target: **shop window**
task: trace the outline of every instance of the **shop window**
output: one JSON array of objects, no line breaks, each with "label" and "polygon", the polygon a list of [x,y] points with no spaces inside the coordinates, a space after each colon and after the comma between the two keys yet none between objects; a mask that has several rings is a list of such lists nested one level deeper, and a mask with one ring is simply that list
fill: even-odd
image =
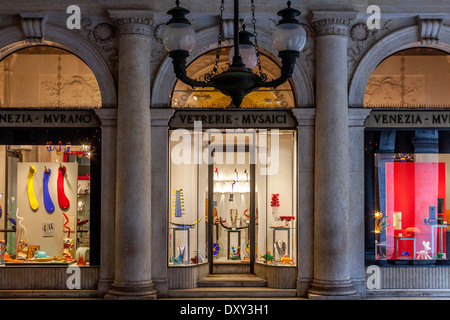
[{"label": "shop window", "polygon": [[383,130],[366,132],[366,206],[369,210],[367,214],[371,222],[367,250],[369,260],[386,261],[397,264],[405,263],[424,264],[435,263],[446,264],[448,257],[450,210],[450,138],[449,131],[443,130]]},{"label": "shop window", "polygon": [[[168,264],[175,267],[196,265],[201,263],[220,264],[249,264],[254,262],[274,266],[293,266],[297,265],[296,194],[296,132],[291,130],[270,130],[236,129],[199,131],[178,129],[170,132],[170,191],[169,233]],[[251,251],[256,255],[251,260]]]},{"label": "shop window", "polygon": [[[213,88],[192,88],[180,81],[177,81],[171,99],[171,106],[174,108],[224,108],[230,105],[232,99],[219,91]],[[293,89],[289,80],[275,89],[271,88],[262,88],[247,95],[244,99],[241,108],[291,108],[295,107],[295,99]],[[201,56],[191,63],[187,68],[187,73],[191,78],[203,81],[205,75],[211,72],[214,66],[216,58],[216,51],[214,50]],[[261,66],[263,71],[269,80],[279,77],[281,70],[277,64],[266,55],[260,53]],[[228,60],[230,48],[228,47],[222,49],[218,66],[219,73],[227,70],[229,62]],[[258,65],[252,72],[259,74]]]},{"label": "shop window", "polygon": [[33,46],[12,53],[0,62],[0,107],[7,108],[48,108],[63,107],[78,108],[82,107],[91,108],[101,107],[101,98],[99,86],[94,75],[90,69],[80,58],[65,50],[49,46]]},{"label": "shop window", "polygon": [[90,168],[91,147],[89,145],[55,144],[50,143],[45,145],[0,145],[0,169],[3,173],[0,180],[1,196],[0,223],[1,227],[0,234],[1,243],[4,245],[3,254],[4,263],[17,265],[44,264],[48,265],[65,264],[90,265],[91,191]]},{"label": "shop window", "polygon": [[442,51],[429,48],[415,48],[401,51],[387,58],[378,65],[369,79],[364,96],[364,107],[371,108],[418,108],[429,107],[439,108],[450,107],[448,102],[450,98],[450,93],[448,89],[448,84],[450,81],[450,55]]}]

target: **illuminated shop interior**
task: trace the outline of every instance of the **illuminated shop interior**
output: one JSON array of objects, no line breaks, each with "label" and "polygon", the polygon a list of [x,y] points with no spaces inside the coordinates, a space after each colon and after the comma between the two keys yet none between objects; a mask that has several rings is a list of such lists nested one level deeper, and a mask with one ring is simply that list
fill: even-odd
[{"label": "illuminated shop interior", "polygon": [[90,241],[90,198],[91,194],[90,175],[90,165],[91,149],[89,145],[48,145],[0,145],[0,169],[3,173],[0,182],[1,194],[0,240],[4,240],[6,249],[5,258],[5,264],[66,264],[89,265]]},{"label": "illuminated shop interior", "polygon": [[[293,266],[297,265],[296,195],[296,132],[291,130],[239,130],[226,131],[200,132],[184,130],[172,130],[170,136],[170,165],[171,211],[169,215],[169,266],[190,266],[203,263],[224,264],[250,264],[254,262],[274,266]],[[251,229],[255,229],[253,239]],[[254,260],[250,253],[254,251]]]}]

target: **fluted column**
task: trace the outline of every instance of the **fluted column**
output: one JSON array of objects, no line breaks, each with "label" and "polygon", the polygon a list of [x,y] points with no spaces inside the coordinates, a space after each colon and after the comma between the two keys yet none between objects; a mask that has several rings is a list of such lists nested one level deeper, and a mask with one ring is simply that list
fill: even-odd
[{"label": "fluted column", "polygon": [[122,11],[110,11],[110,16],[119,30],[119,62],[118,95],[117,142],[116,218],[115,276],[112,288],[108,293],[107,298],[128,299],[156,299],[156,293],[151,277],[151,144],[150,99],[151,21],[151,11],[124,10]]},{"label": "fluted column", "polygon": [[351,21],[357,16],[352,12],[314,12],[312,23],[316,31],[316,84],[315,169],[314,237],[314,277],[309,293],[311,298],[339,298],[351,296],[356,293],[350,277],[349,232],[349,145],[347,47],[348,34]]},{"label": "fluted column", "polygon": [[116,193],[116,159],[117,137],[117,108],[100,108],[95,111],[101,122],[102,135],[101,156],[101,179],[102,183],[101,194],[101,242],[100,273],[98,289],[100,296],[104,296],[107,292],[114,280],[114,270],[115,226],[115,202],[110,199],[115,199]]}]

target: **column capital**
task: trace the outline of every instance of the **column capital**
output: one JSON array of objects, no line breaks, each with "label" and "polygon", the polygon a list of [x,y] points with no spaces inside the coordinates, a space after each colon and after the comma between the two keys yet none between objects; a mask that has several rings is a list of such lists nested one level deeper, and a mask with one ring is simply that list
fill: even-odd
[{"label": "column capital", "polygon": [[175,109],[171,108],[150,108],[151,120],[151,126],[154,127],[168,127],[170,119],[171,119],[175,112]]},{"label": "column capital", "polygon": [[368,116],[369,116],[372,109],[364,108],[349,108],[348,114],[349,122],[349,127],[364,127],[365,122]]},{"label": "column capital", "polygon": [[117,126],[117,108],[101,108],[97,109],[94,110],[96,114],[99,118],[101,122],[101,126]]},{"label": "column capital", "polygon": [[292,112],[294,116],[297,120],[299,126],[314,126],[315,124],[315,119],[316,109],[314,108],[294,108],[293,107]]},{"label": "column capital", "polygon": [[149,10],[107,10],[114,25],[118,28],[120,35],[133,34],[141,35],[150,36],[151,34],[153,23],[153,11]]},{"label": "column capital", "polygon": [[316,32],[316,36],[332,35],[336,35],[349,36],[349,30],[355,18],[356,18],[357,12],[349,11],[338,12],[332,11],[314,11],[312,18],[311,23],[314,28]]}]

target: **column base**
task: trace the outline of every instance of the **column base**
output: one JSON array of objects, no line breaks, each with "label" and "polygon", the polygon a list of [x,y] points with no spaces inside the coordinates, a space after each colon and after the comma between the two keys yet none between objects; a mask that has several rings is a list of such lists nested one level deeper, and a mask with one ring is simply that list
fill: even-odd
[{"label": "column base", "polygon": [[300,297],[304,297],[304,298],[308,297],[308,290],[310,289],[312,280],[311,278],[307,279],[297,279],[297,296]]},{"label": "column base", "polygon": [[137,285],[133,284],[127,285],[117,285],[113,284],[108,292],[104,298],[108,300],[157,300],[157,291],[154,289],[153,284],[149,285]]},{"label": "column base", "polygon": [[358,295],[351,281],[351,280],[334,281],[314,280],[311,287],[308,291],[308,297],[315,300],[318,299],[361,299],[360,295]]},{"label": "column base", "polygon": [[111,288],[113,281],[114,280],[108,279],[100,279],[98,283],[98,289],[99,295],[100,297],[104,297],[108,292]]}]

